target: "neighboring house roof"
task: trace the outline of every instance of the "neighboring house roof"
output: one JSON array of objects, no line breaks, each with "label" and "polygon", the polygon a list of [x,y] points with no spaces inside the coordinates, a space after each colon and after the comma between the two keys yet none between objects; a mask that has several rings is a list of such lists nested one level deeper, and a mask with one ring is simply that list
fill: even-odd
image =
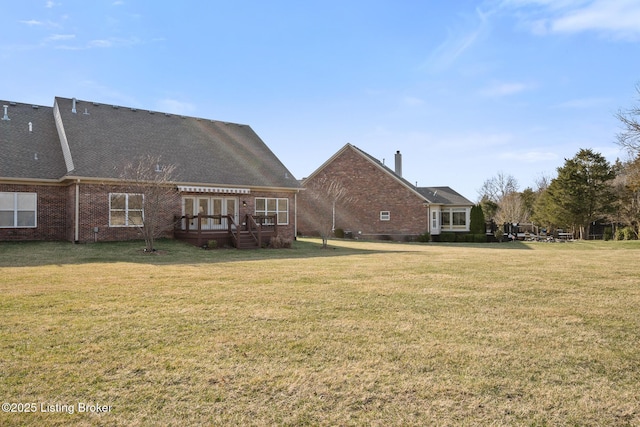
[{"label": "neighboring house roof", "polygon": [[[275,155],[249,126],[99,103],[56,97],[53,108],[43,106],[36,109],[21,104],[9,105],[9,121],[2,121],[0,140],[5,151],[0,162],[0,176],[19,178],[49,178],[61,180],[70,178],[120,179],[124,165],[147,156],[160,157],[161,165],[175,165],[176,182],[185,184],[294,189],[299,188],[299,183]],[[33,150],[25,148],[27,142],[37,137],[40,163],[34,164],[28,157],[33,158]],[[28,122],[33,122],[34,132],[28,133]]]},{"label": "neighboring house roof", "polygon": [[376,158],[359,148],[353,145],[348,143],[337,152],[308,177],[302,180],[303,184],[331,163],[332,161],[346,150],[352,150],[361,155],[361,156],[398,181],[408,189],[413,192],[427,203],[432,204],[455,205],[473,205],[473,203],[449,187],[418,187],[412,184]]},{"label": "neighboring house roof", "polygon": [[[45,180],[58,180],[66,171],[65,165],[60,144],[59,143],[52,108],[48,107],[4,101],[0,101],[0,145],[0,177],[5,178]],[[5,104],[7,108],[7,114],[8,120],[3,120]]]},{"label": "neighboring house roof", "polygon": [[433,204],[454,205],[472,205],[473,203],[449,187],[443,186],[438,187],[417,187],[417,191]]}]

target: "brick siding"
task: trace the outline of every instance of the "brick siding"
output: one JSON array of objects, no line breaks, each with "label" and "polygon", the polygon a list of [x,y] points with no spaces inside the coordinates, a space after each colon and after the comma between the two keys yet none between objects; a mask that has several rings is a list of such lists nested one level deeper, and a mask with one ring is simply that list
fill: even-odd
[{"label": "brick siding", "polygon": [[33,228],[0,228],[0,241],[56,240],[65,240],[67,227],[66,214],[66,188],[62,186],[50,185],[29,185],[7,184],[0,184],[0,192],[24,192],[37,194],[37,227]]},{"label": "brick siding", "polygon": [[[76,241],[76,227],[75,222],[76,212],[76,183],[66,185],[34,185],[0,184],[0,192],[22,192],[37,193],[37,228],[0,228],[0,241],[57,240]],[[137,227],[113,227],[109,225],[109,193],[132,193],[131,189],[125,186],[79,183],[78,187],[79,203],[79,218],[77,242],[82,243],[98,241],[116,241],[142,239],[141,235]],[[255,197],[284,198],[289,199],[289,224],[278,226],[279,235],[288,238],[294,238],[295,220],[295,201],[292,192],[279,192],[257,191],[245,196],[239,196],[239,213],[242,220],[246,213],[255,213]],[[160,214],[162,221],[163,237],[171,238],[173,234],[174,216],[182,214],[182,197],[177,191],[167,199]],[[243,205],[243,201],[247,203],[246,209]],[[98,232],[94,232],[97,226]]]},{"label": "brick siding", "polygon": [[[109,199],[110,193],[132,193],[137,191],[125,186],[112,186],[96,184],[79,184],[79,213],[78,242],[135,240],[143,238],[137,227],[115,227],[109,225],[110,208]],[[159,227],[164,231],[162,237],[172,237],[174,215],[181,215],[181,200],[177,190],[174,195],[170,196],[163,206],[160,216],[161,220]],[[98,232],[93,232],[97,226]]]},{"label": "brick siding", "polygon": [[[304,183],[305,190],[299,195],[299,229],[301,234],[318,234],[318,222],[331,220],[331,201],[321,202],[314,199],[311,192],[313,186],[324,179],[335,180],[347,189],[349,201],[345,203],[338,203],[336,207],[336,227],[366,238],[382,238],[399,239],[424,233],[427,229],[427,210],[422,199],[397,180],[351,148],[347,148],[314,176]],[[380,221],[380,211],[390,211],[390,221]]]}]

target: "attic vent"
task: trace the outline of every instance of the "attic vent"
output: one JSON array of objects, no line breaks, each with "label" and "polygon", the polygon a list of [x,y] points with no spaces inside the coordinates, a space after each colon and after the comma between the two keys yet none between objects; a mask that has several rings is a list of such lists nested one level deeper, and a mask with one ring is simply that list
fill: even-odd
[{"label": "attic vent", "polygon": [[111,106],[115,109],[118,109],[120,107],[116,105]]},{"label": "attic vent", "polygon": [[18,104],[15,102],[10,102],[10,106],[15,106]]},{"label": "attic vent", "polygon": [[28,123],[28,127],[30,134],[33,130],[33,126],[32,122],[30,122]]},{"label": "attic vent", "polygon": [[34,153],[34,160],[38,160],[38,153],[36,153],[38,152]]},{"label": "attic vent", "polygon": [[8,116],[7,109],[8,111],[8,105],[3,105],[4,110],[4,114],[2,120],[10,120]]},{"label": "attic vent", "polygon": [[129,109],[133,112],[136,112],[138,110],[134,108]]},{"label": "attic vent", "polygon": [[155,114],[155,112],[153,111],[149,111],[149,114]]},{"label": "attic vent", "polygon": [[171,115],[169,113],[165,113],[166,118],[167,117],[170,117]]},{"label": "attic vent", "polygon": [[93,102],[94,107],[95,106],[99,106],[99,103],[95,102]]},{"label": "attic vent", "polygon": [[35,109],[39,109],[39,106],[35,105],[32,105],[32,108]]},{"label": "attic vent", "polygon": [[159,164],[156,164],[155,171],[156,172],[162,172],[162,171]]},{"label": "attic vent", "polygon": [[88,110],[89,109],[85,108],[83,115],[89,115]]}]

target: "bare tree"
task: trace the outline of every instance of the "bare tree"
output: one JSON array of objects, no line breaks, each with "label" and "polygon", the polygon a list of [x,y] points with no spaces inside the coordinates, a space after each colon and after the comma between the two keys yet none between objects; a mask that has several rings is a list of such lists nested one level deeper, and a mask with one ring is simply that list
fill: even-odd
[{"label": "bare tree", "polygon": [[342,185],[339,181],[325,177],[321,177],[311,182],[307,190],[311,200],[314,202],[314,221],[318,226],[318,230],[322,239],[322,247],[326,249],[329,236],[335,231],[336,225],[336,206],[341,203],[348,203],[351,199],[348,194],[347,188]]},{"label": "bare tree", "polygon": [[552,180],[552,178],[548,175],[544,174],[540,174],[538,178],[535,181],[536,189],[535,187],[534,191],[539,194],[546,190],[549,186]]},{"label": "bare tree", "polygon": [[511,175],[506,175],[501,171],[496,176],[486,180],[478,191],[481,200],[485,199],[495,203],[500,204],[503,198],[509,194],[518,191],[519,185],[516,179]]},{"label": "bare tree", "polygon": [[640,234],[640,155],[636,159],[623,163],[617,163],[616,168],[618,169],[616,177],[611,183],[613,191],[616,196],[613,205],[613,210],[610,216],[611,221],[617,223],[622,223],[632,228],[637,238]]},{"label": "bare tree", "polygon": [[529,213],[520,193],[516,192],[511,192],[503,197],[495,216],[496,223],[501,224],[509,223],[513,224],[520,223],[526,223],[529,219]]},{"label": "bare tree", "polygon": [[177,196],[174,173],[176,169],[175,165],[162,164],[160,157],[148,155],[126,164],[123,168],[120,175],[129,196],[129,203],[133,203],[133,210],[131,206],[125,210],[130,224],[135,225],[145,241],[146,251],[151,252],[155,250],[155,240],[173,226],[173,213],[171,209]]},{"label": "bare tree", "polygon": [[[640,106],[635,106],[627,110],[621,110],[615,115],[621,122],[624,128],[622,132],[617,135],[618,145],[628,150],[629,153],[635,156],[640,155]],[[640,84],[636,85],[636,90],[640,96]]]}]

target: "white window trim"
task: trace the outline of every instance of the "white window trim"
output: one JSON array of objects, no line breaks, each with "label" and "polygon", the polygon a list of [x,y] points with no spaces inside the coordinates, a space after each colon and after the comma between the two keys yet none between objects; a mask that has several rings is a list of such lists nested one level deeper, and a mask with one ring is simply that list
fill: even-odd
[{"label": "white window trim", "polygon": [[[289,198],[260,197],[256,197],[254,201],[254,215],[264,215],[277,214],[277,219],[278,225],[288,225],[290,213],[289,212]],[[276,211],[268,211],[268,200],[276,200]],[[258,211],[257,207],[258,203],[256,202],[259,200],[264,200],[265,210]],[[281,201],[286,201],[286,209],[280,209],[280,205]],[[282,217],[279,212],[286,212],[286,220],[282,222]]]},{"label": "white window trim", "polygon": [[380,211],[380,221],[390,221],[390,211]]},{"label": "white window trim", "polygon": [[[109,227],[118,228],[130,228],[143,227],[144,219],[144,194],[138,193],[109,193]],[[112,224],[112,212],[115,210],[111,208],[112,197],[114,195],[120,195],[125,196],[125,224]],[[129,210],[129,196],[142,196],[143,200],[143,209],[132,209],[132,211],[141,211],[143,224],[129,224],[129,217],[130,219]],[[117,211],[122,211],[118,209]]]},{"label": "white window trim", "polygon": [[[440,215],[440,222],[441,230],[446,231],[468,231],[470,224],[470,209],[462,207],[454,208],[441,208]],[[463,213],[465,218],[465,224],[461,225],[454,225],[454,213]],[[446,225],[443,219],[443,214],[447,213],[449,217],[449,221]]]},{"label": "white window trim", "polygon": [[[13,226],[0,226],[0,228],[10,229],[19,228],[37,228],[38,211],[37,202],[37,193],[25,192],[2,192],[2,194],[8,194],[13,196]],[[33,196],[34,200],[34,208],[33,212],[34,214],[34,225],[22,226],[18,226],[18,195],[29,195]],[[10,212],[7,209],[6,212]]]}]

